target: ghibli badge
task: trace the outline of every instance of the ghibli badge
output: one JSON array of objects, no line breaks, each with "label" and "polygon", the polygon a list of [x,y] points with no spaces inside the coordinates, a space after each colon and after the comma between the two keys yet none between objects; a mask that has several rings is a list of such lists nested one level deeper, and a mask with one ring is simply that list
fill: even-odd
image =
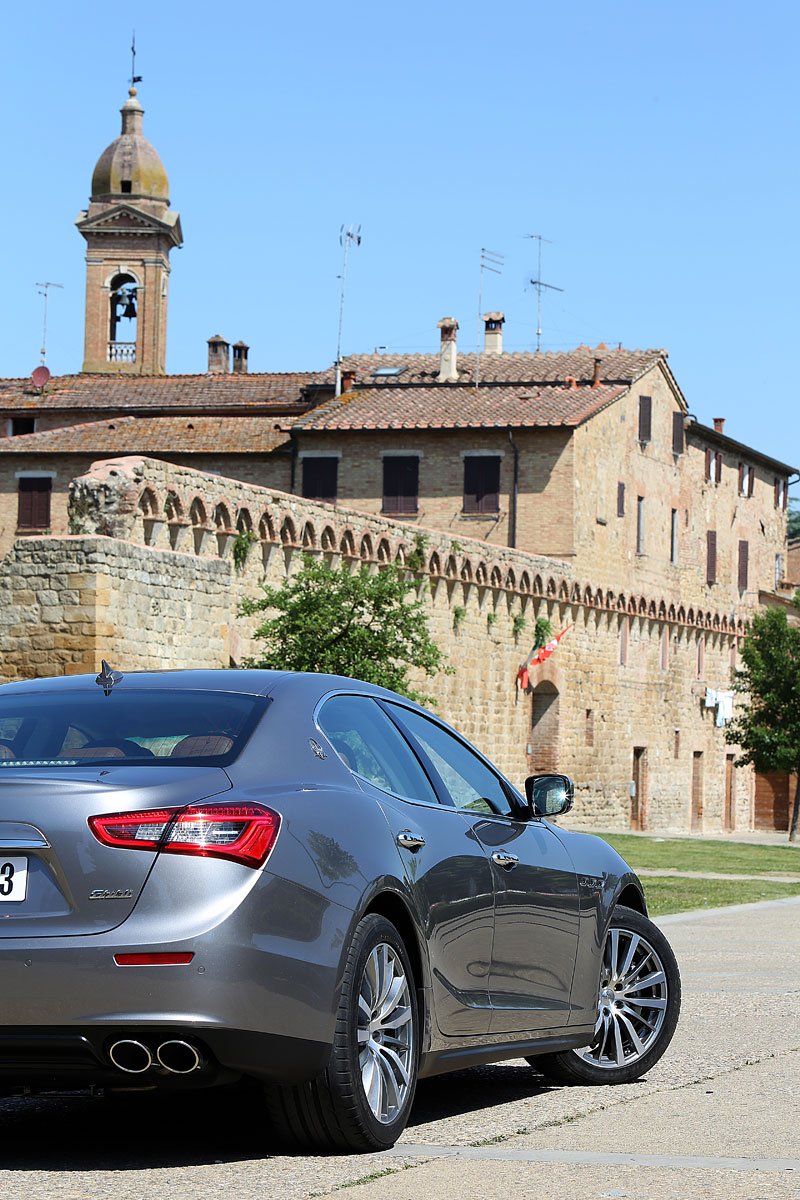
[{"label": "ghibli badge", "polygon": [[89,900],[129,899],[133,899],[133,893],[131,889],[95,889],[89,893]]}]

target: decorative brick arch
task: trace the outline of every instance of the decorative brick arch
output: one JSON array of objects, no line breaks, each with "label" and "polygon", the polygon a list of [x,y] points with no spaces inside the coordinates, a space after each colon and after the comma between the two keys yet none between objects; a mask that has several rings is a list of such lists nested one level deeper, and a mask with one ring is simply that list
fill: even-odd
[{"label": "decorative brick arch", "polygon": [[529,769],[534,773],[541,773],[558,770],[559,760],[560,720],[560,692],[555,682],[550,678],[536,678],[531,695],[531,722],[530,743],[533,751],[529,756]]},{"label": "decorative brick arch", "polygon": [[428,564],[428,571],[431,576],[436,577],[440,577],[442,573],[441,561],[438,552],[434,551],[431,555]]},{"label": "decorative brick arch", "polygon": [[295,524],[291,517],[287,515],[283,520],[280,529],[280,541],[283,546],[288,548],[298,546],[298,541],[297,532]]},{"label": "decorative brick arch", "polygon": [[236,519],[236,528],[239,533],[251,533],[253,530],[253,525],[252,518],[248,509],[243,507],[239,509]]},{"label": "decorative brick arch", "polygon": [[317,537],[315,527],[310,520],[305,522],[302,533],[302,546],[304,550],[315,550],[317,547]]},{"label": "decorative brick arch", "polygon": [[392,557],[392,549],[391,544],[388,538],[384,537],[379,540],[377,551],[377,558],[379,563],[383,564],[387,564],[391,563]]},{"label": "decorative brick arch", "polygon": [[334,553],[336,552],[336,533],[334,529],[331,525],[326,525],[323,529],[321,537],[321,546],[324,551]]},{"label": "decorative brick arch", "polygon": [[367,532],[361,538],[359,550],[359,556],[362,561],[370,563],[373,559],[373,546],[372,539]]},{"label": "decorative brick arch", "polygon": [[275,544],[277,540],[273,518],[271,512],[265,511],[260,518],[258,527],[260,540],[265,543],[270,543]]},{"label": "decorative brick arch", "polygon": [[523,591],[522,582],[520,582],[520,588],[517,587],[516,576],[515,572],[513,568],[509,568],[506,575],[505,582],[505,588],[510,592],[515,593]]},{"label": "decorative brick arch", "polygon": [[339,549],[340,553],[345,557],[352,558],[356,557],[355,546],[355,540],[353,532],[350,528],[345,528],[342,533],[340,538]]}]

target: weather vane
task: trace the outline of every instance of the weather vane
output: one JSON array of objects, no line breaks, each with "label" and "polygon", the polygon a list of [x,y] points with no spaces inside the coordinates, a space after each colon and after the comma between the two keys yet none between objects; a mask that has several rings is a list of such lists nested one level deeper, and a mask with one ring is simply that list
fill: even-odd
[{"label": "weather vane", "polygon": [[132,34],[131,53],[131,59],[132,67],[130,81],[131,88],[134,88],[137,83],[141,82],[143,77],[136,74],[135,57],[136,59],[135,34],[135,29]]}]

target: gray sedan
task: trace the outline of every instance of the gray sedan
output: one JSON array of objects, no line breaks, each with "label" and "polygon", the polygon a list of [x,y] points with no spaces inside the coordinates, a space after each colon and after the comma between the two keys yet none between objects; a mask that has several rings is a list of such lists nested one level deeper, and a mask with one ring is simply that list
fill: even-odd
[{"label": "gray sedan", "polygon": [[418,1078],[497,1060],[524,1057],[539,1071],[565,1082],[625,1082],[639,1077],[661,1057],[673,1035],[680,1006],[680,976],[668,943],[647,917],[641,883],[622,859],[599,838],[560,829],[552,820],[572,805],[572,783],[563,775],[532,776],[522,794],[485,757],[437,717],[393,692],[341,677],[247,670],[120,673],[104,665],[100,675],[5,684],[0,698],[0,1091],[255,1085],[272,1125],[283,1138],[306,1147],[364,1151],[392,1146],[406,1125]]}]

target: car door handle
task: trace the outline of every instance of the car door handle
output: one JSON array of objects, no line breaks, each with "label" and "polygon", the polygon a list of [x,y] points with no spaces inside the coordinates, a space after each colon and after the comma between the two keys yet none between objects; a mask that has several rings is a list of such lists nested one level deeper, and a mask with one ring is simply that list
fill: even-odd
[{"label": "car door handle", "polygon": [[398,845],[404,848],[412,850],[417,850],[425,845],[425,838],[420,834],[415,833],[408,829],[399,832],[396,839]]},{"label": "car door handle", "polygon": [[497,865],[502,867],[507,870],[513,869],[519,862],[518,856],[504,851],[497,851],[492,854],[492,861]]}]

